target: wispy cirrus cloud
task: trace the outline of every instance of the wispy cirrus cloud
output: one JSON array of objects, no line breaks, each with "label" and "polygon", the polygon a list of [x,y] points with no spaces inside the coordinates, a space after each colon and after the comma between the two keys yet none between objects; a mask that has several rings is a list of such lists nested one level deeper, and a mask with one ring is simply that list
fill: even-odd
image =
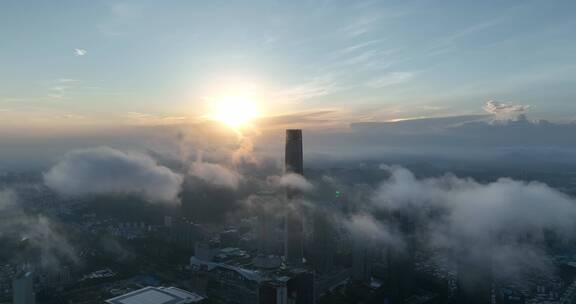
[{"label": "wispy cirrus cloud", "polygon": [[451,52],[456,50],[456,45],[459,40],[478,33],[493,27],[497,25],[503,21],[500,19],[494,19],[471,25],[462,29],[456,31],[450,35],[449,35],[433,40],[432,44],[428,47],[427,54],[430,55],[437,55]]},{"label": "wispy cirrus cloud", "polygon": [[385,54],[387,53],[391,53],[385,45],[386,39],[373,39],[359,42],[355,42],[347,45],[342,48],[335,50],[331,56],[336,60],[340,60],[345,59],[351,56],[368,52],[373,52],[377,51]]},{"label": "wispy cirrus cloud", "polygon": [[129,124],[146,125],[166,125],[184,123],[189,121],[189,118],[185,116],[165,116],[147,113],[135,112],[127,112],[124,116]]},{"label": "wispy cirrus cloud", "polygon": [[51,81],[51,86],[49,89],[48,97],[54,99],[65,99],[70,92],[78,88],[77,84],[80,82],[79,80],[70,78],[60,78],[55,80]]},{"label": "wispy cirrus cloud", "polygon": [[108,18],[103,22],[97,25],[97,29],[101,34],[109,36],[122,36],[128,34],[131,30],[131,24],[144,16],[145,8],[140,2],[136,3],[137,2],[116,2],[118,3],[113,3],[108,6],[109,14]]},{"label": "wispy cirrus cloud", "polygon": [[352,22],[341,29],[344,34],[349,37],[356,37],[361,36],[367,33],[373,29],[376,25],[379,20],[379,16],[361,16]]},{"label": "wispy cirrus cloud", "polygon": [[73,113],[65,113],[60,116],[64,119],[73,120],[83,120],[87,118],[85,116]]},{"label": "wispy cirrus cloud", "polygon": [[318,76],[312,78],[308,81],[288,88],[277,93],[282,99],[289,101],[300,101],[323,96],[331,94],[338,90],[339,90],[339,86],[332,76],[328,75]]},{"label": "wispy cirrus cloud", "polygon": [[328,61],[326,69],[344,70],[346,75],[353,73],[357,74],[372,70],[384,70],[401,60],[396,55],[402,50],[396,46],[392,47],[386,43],[387,39],[373,39],[359,42],[355,42],[329,53],[327,57]]},{"label": "wispy cirrus cloud", "polygon": [[101,87],[92,85],[86,84],[82,81],[78,79],[68,78],[58,78],[47,83],[48,89],[47,97],[50,99],[68,99],[72,94],[77,96],[82,95],[86,92],[88,92],[91,94],[107,94],[105,95],[117,94],[117,92],[107,92],[103,91]]},{"label": "wispy cirrus cloud", "polygon": [[313,127],[328,126],[342,123],[344,122],[343,117],[344,113],[342,111],[335,109],[316,109],[318,110],[313,110],[281,114],[279,115],[269,116],[258,119],[258,124],[266,128],[285,128],[297,125],[301,127],[304,126],[315,126]]},{"label": "wispy cirrus cloud", "polygon": [[373,78],[366,82],[366,86],[376,88],[380,88],[395,85],[409,81],[415,77],[416,73],[412,72],[392,72],[387,74]]},{"label": "wispy cirrus cloud", "polygon": [[79,80],[70,78],[61,78],[57,79],[57,82],[64,83],[70,83],[79,82]]},{"label": "wispy cirrus cloud", "polygon": [[88,122],[88,117],[84,115],[67,110],[58,108],[47,107],[27,106],[24,105],[20,106],[15,106],[11,108],[0,108],[0,114],[2,117],[2,123],[13,125],[27,125],[38,123],[58,124],[62,123],[79,122]]},{"label": "wispy cirrus cloud", "polygon": [[51,98],[58,99],[63,99],[65,96],[66,91],[70,88],[67,86],[58,85],[50,88],[50,93],[47,95]]},{"label": "wispy cirrus cloud", "polygon": [[[294,91],[286,91],[292,93],[307,93],[304,95],[315,95],[309,97],[315,97],[333,94],[366,85],[363,79],[369,78],[374,79],[380,74],[389,69],[400,60],[397,55],[400,51],[400,48],[390,46],[386,44],[387,39],[381,39],[364,39],[345,44],[345,45],[329,51],[323,59],[316,64],[319,74],[304,85],[299,87],[294,87]],[[393,74],[399,76],[405,74]]]}]

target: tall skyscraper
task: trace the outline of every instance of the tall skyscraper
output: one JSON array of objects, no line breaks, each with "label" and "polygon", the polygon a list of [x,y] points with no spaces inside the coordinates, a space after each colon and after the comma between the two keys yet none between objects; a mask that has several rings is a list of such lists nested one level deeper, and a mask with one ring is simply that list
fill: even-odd
[{"label": "tall skyscraper", "polygon": [[273,216],[266,210],[259,210],[257,214],[257,248],[258,254],[265,255],[269,255],[274,253],[273,249],[273,245],[274,221]]},{"label": "tall skyscraper", "polygon": [[353,239],[352,264],[352,278],[354,281],[369,284],[371,280],[372,268],[370,250],[370,242],[368,238],[361,237],[357,237]]},{"label": "tall skyscraper", "polygon": [[302,134],[302,130],[298,129],[287,129],[286,132],[285,160],[285,167],[286,173],[294,173],[298,174],[303,175],[303,155]]},{"label": "tall skyscraper", "polygon": [[34,277],[32,272],[21,272],[13,281],[13,304],[36,304],[35,298],[34,287]]},{"label": "tall skyscraper", "polygon": [[[285,224],[285,257],[288,264],[301,264],[303,261],[303,241],[304,237],[303,224],[303,219],[300,201],[301,197],[301,193],[297,189],[289,188],[287,191],[287,200]],[[302,134],[302,130],[298,129],[288,129],[286,133],[285,160],[285,173],[293,173],[303,175],[303,157]]]},{"label": "tall skyscraper", "polygon": [[471,241],[462,241],[461,247],[457,249],[457,282],[458,286],[457,299],[458,303],[473,304],[488,304],[492,303],[492,281],[493,283],[492,273],[491,248],[485,246],[487,242],[479,242],[475,243]]},{"label": "tall skyscraper", "polygon": [[276,215],[277,210],[273,209],[279,202],[275,192],[269,192],[261,191],[251,200],[254,207],[257,218],[256,226],[257,246],[257,251],[259,255],[281,255],[282,250],[279,241],[284,237],[277,233],[277,229],[280,222]]},{"label": "tall skyscraper", "polygon": [[415,245],[415,221],[413,217],[416,211],[410,212],[402,212],[393,214],[393,218],[402,234],[402,240],[404,244],[403,248],[397,248],[397,246],[391,246],[388,250],[388,266],[389,286],[393,303],[404,303],[410,297],[414,290]]},{"label": "tall skyscraper", "polygon": [[311,250],[310,260],[312,261],[314,269],[319,273],[327,273],[331,271],[334,263],[335,244],[334,237],[335,233],[333,230],[333,221],[329,214],[329,211],[323,208],[319,208],[314,212],[313,221],[313,228]]}]

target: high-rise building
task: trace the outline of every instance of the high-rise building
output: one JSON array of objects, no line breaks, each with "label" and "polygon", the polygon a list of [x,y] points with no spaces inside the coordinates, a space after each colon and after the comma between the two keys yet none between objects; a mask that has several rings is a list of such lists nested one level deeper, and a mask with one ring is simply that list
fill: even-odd
[{"label": "high-rise building", "polygon": [[463,241],[461,247],[457,249],[457,282],[458,286],[457,299],[458,303],[469,304],[487,304],[492,303],[492,280],[491,257],[490,248],[482,247],[483,242],[474,243],[470,241]]},{"label": "high-rise building", "polygon": [[239,233],[237,229],[228,229],[228,230],[221,232],[219,236],[220,238],[220,245],[223,247],[237,247],[239,243],[240,239]]},{"label": "high-rise building", "polygon": [[[297,189],[289,188],[287,191],[287,200],[285,224],[285,257],[288,264],[302,264],[304,252],[303,247],[304,236],[303,219],[300,201],[301,197],[301,193]],[[285,160],[285,173],[293,173],[303,175],[303,157],[302,134],[302,130],[296,129],[288,129],[286,133]]]},{"label": "high-rise building", "polygon": [[257,216],[257,248],[258,254],[264,255],[268,255],[273,254],[273,234],[274,224],[272,215],[268,212],[261,210]]},{"label": "high-rise building", "polygon": [[285,280],[277,280],[273,281],[265,282],[259,288],[259,303],[274,304],[288,304],[288,290]]},{"label": "high-rise building", "polygon": [[371,279],[371,275],[372,267],[371,262],[370,247],[370,243],[368,238],[361,237],[357,237],[353,240],[352,261],[352,279],[356,282],[364,283],[369,284]]},{"label": "high-rise building", "polygon": [[402,237],[403,245],[401,249],[396,246],[390,246],[388,249],[388,273],[390,293],[393,303],[404,303],[414,293],[415,249],[415,222],[413,218],[415,212],[407,214],[402,212],[393,215],[393,219],[402,233]]},{"label": "high-rise building", "polygon": [[298,129],[287,129],[286,132],[285,160],[285,167],[286,173],[294,173],[302,175],[304,174],[303,169],[303,153],[302,134],[302,130]]},{"label": "high-rise building", "polygon": [[287,280],[288,303],[301,304],[311,304],[315,303],[314,282],[314,274],[309,271],[301,269],[293,269],[288,276],[291,279]]},{"label": "high-rise building", "polygon": [[170,241],[179,248],[187,250],[193,250],[196,242],[203,240],[203,230],[201,226],[187,219],[181,218],[173,219],[175,218],[170,218],[169,222],[170,222],[169,228],[170,230]]},{"label": "high-rise building", "polygon": [[327,273],[331,271],[334,265],[335,243],[335,233],[333,227],[333,221],[326,209],[320,208],[315,211],[313,219],[313,228],[311,248],[311,256],[310,256],[314,269],[319,273]]},{"label": "high-rise building", "polygon": [[34,276],[32,272],[21,272],[13,281],[13,304],[36,304],[35,298],[34,287]]},{"label": "high-rise building", "polygon": [[390,293],[393,303],[403,303],[413,294],[414,278],[414,262],[413,251],[406,249],[399,250],[394,248],[389,248],[388,253],[388,276]]},{"label": "high-rise building", "polygon": [[274,192],[261,192],[254,198],[253,203],[255,210],[257,219],[256,224],[257,251],[259,255],[281,254],[281,250],[278,242],[281,237],[277,232],[279,222],[276,217],[273,209],[276,203],[277,198]]}]

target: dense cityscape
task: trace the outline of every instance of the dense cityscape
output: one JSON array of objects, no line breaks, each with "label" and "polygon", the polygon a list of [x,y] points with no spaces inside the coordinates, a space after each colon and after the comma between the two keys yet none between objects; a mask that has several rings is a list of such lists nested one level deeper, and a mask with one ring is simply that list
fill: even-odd
[{"label": "dense cityscape", "polygon": [[[2,213],[4,229],[21,229],[17,240],[4,233],[1,255],[6,262],[1,265],[0,287],[2,303],[85,303],[524,303],[573,303],[576,299],[576,253],[573,246],[556,238],[551,227],[550,235],[539,236],[527,228],[517,240],[490,234],[490,240],[474,239],[452,243],[451,247],[431,246],[426,231],[435,217],[442,217],[442,208],[425,210],[391,208],[377,214],[378,222],[362,222],[361,207],[362,183],[357,180],[356,189],[339,185],[327,176],[342,176],[342,180],[373,176],[362,182],[367,188],[371,179],[386,178],[394,179],[396,174],[413,174],[402,167],[393,168],[376,163],[344,164],[342,168],[307,169],[303,160],[302,130],[286,130],[285,173],[281,180],[245,195],[243,209],[229,219],[213,218],[203,219],[188,215],[186,205],[176,206],[145,204],[137,197],[128,195],[111,197],[106,195],[78,198],[63,198],[41,182],[36,174],[6,174],[2,176],[3,187],[11,189],[18,197],[19,207],[11,209],[7,202],[12,198],[3,197],[6,207]],[[502,240],[524,249],[535,248],[543,250],[552,266],[547,272],[538,265],[515,265],[507,270],[491,254]],[[218,203],[226,189],[208,187],[197,193],[207,204]],[[413,170],[435,175],[429,167],[415,164]],[[386,235],[379,225],[394,227],[396,236]],[[506,229],[512,229],[513,223],[507,223]],[[19,224],[9,224],[16,218]]]}]

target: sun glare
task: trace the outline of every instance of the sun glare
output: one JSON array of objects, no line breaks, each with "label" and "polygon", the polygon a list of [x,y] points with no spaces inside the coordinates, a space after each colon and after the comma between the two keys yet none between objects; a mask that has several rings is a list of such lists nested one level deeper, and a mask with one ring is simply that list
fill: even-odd
[{"label": "sun glare", "polygon": [[257,105],[255,101],[248,98],[236,96],[238,97],[226,97],[216,101],[213,106],[213,111],[212,118],[225,124],[234,129],[240,128],[248,124],[257,117],[259,113]]}]

